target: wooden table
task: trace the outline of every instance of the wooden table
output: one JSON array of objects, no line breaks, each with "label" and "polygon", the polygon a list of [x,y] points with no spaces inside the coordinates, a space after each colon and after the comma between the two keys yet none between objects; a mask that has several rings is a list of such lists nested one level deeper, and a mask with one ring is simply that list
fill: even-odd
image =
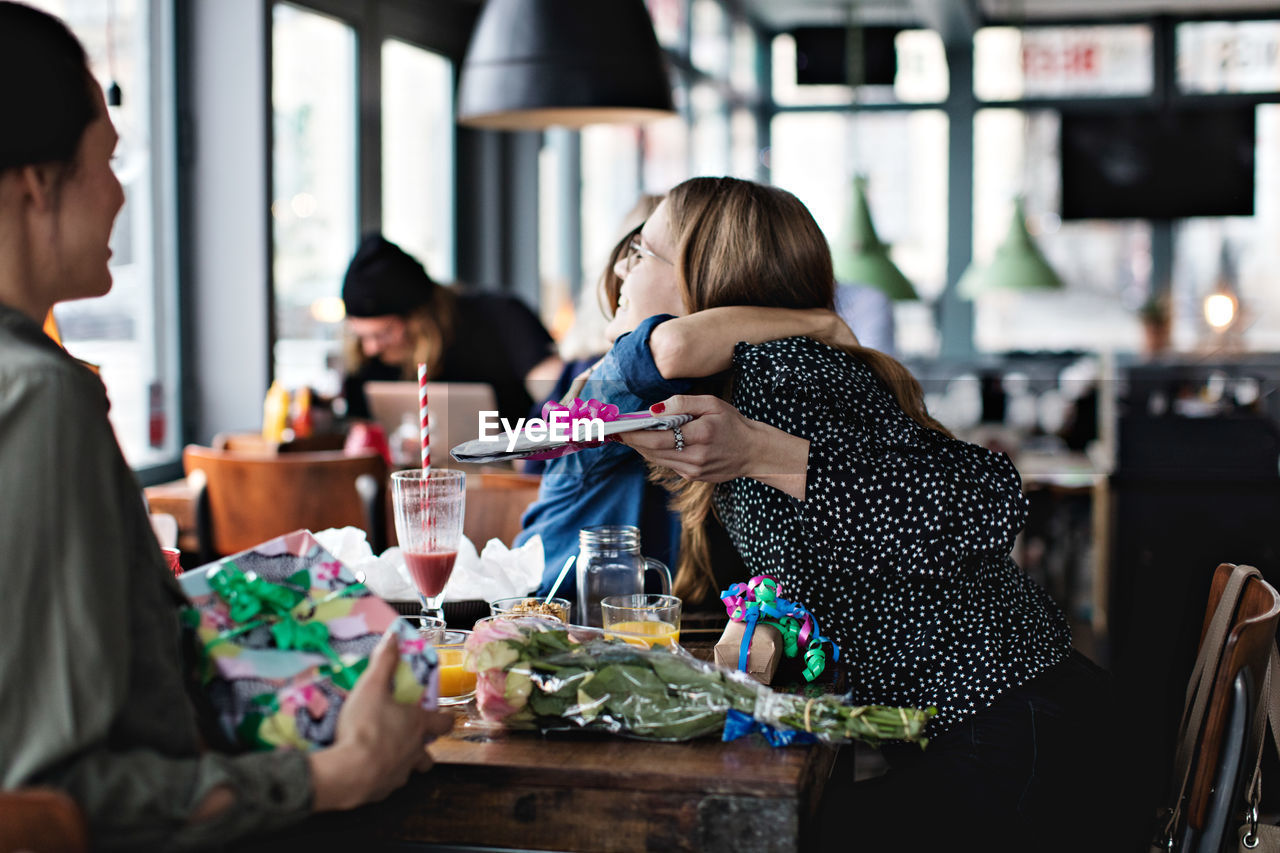
[{"label": "wooden table", "polygon": [[652,743],[594,734],[509,732],[478,719],[470,704],[460,713],[454,731],[430,747],[437,766],[428,774],[418,775],[387,801],[347,815],[317,817],[281,837],[297,845],[313,838],[333,843],[347,832],[360,849],[423,845],[542,850],[599,851],[719,851],[740,853],[807,850],[814,814],[838,750],[824,745],[772,748],[757,735],[727,744],[709,738],[685,743]]}]

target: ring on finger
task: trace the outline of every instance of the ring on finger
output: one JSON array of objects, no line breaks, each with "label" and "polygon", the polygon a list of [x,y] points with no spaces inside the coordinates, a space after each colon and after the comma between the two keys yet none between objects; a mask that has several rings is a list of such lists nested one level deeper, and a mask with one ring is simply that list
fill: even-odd
[{"label": "ring on finger", "polygon": [[675,450],[681,453],[684,449],[685,443],[681,428],[677,426],[673,428],[673,432],[675,443]]}]

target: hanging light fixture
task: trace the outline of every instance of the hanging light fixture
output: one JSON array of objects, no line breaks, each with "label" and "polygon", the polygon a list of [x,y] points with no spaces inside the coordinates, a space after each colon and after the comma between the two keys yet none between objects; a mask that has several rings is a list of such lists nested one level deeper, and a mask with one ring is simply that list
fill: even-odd
[{"label": "hanging light fixture", "polygon": [[1013,216],[1006,238],[997,249],[991,262],[984,269],[972,262],[958,281],[957,290],[962,297],[972,299],[994,292],[1022,292],[1060,290],[1064,285],[1036,245],[1027,228],[1022,198],[1015,198]]},{"label": "hanging light fixture", "polygon": [[854,178],[850,209],[844,237],[833,253],[835,276],[841,282],[871,286],[883,292],[891,299],[898,301],[915,300],[919,298],[912,284],[895,265],[889,255],[888,248],[879,238],[872,222],[865,192],[866,178],[860,175]]},{"label": "hanging light fixture", "polygon": [[674,114],[670,81],[644,0],[488,0],[478,19],[460,72],[457,106],[458,122],[472,127],[507,130],[536,130],[556,126],[576,128],[599,123],[641,123]]}]

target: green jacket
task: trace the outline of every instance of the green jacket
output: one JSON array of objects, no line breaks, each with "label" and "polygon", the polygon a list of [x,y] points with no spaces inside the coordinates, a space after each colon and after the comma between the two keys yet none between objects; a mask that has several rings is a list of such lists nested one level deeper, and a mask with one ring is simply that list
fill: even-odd
[{"label": "green jacket", "polygon": [[[189,848],[224,843],[253,832],[275,829],[304,817],[311,807],[312,787],[306,755],[287,751],[230,756],[202,750],[195,713],[184,689],[177,612],[183,598],[159,551],[137,483],[113,436],[104,388],[98,378],[45,336],[37,322],[0,304],[0,789],[39,784],[65,789],[80,805],[88,818],[93,846],[106,849]],[[236,805],[211,821],[188,823],[192,811],[216,786],[228,786],[236,793]]]}]

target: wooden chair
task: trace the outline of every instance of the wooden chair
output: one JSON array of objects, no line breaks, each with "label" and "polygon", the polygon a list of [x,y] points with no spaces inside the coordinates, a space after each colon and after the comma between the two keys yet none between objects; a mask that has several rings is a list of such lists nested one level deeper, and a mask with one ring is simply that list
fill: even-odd
[{"label": "wooden chair", "polygon": [[501,473],[469,473],[467,477],[467,493],[463,532],[480,551],[491,538],[497,538],[509,547],[521,528],[520,520],[525,510],[537,496],[541,477],[536,475],[511,472]]},{"label": "wooden chair", "polygon": [[280,442],[275,442],[264,439],[260,433],[250,432],[223,432],[215,435],[210,445],[215,449],[235,451],[241,453],[262,456],[275,456],[285,453],[343,450],[344,436],[336,433],[326,433]]},{"label": "wooden chair", "polygon": [[[1237,845],[1236,832],[1257,755],[1265,736],[1267,705],[1259,703],[1280,618],[1280,593],[1258,575],[1247,578],[1230,621],[1208,699],[1203,722],[1196,740],[1185,809],[1185,825],[1177,843],[1179,851],[1216,851]],[[1221,564],[1213,576],[1201,638],[1203,645],[1235,565]],[[1280,690],[1280,685],[1272,684],[1271,690]]]},{"label": "wooden chair", "polygon": [[183,465],[196,496],[196,528],[202,562],[237,553],[284,533],[301,528],[320,530],[332,527],[355,526],[364,529],[375,554],[386,548],[386,499],[387,467],[381,455],[372,452],[349,456],[337,451],[301,452],[262,456],[190,445],[183,450]]},{"label": "wooden chair", "polygon": [[20,851],[33,851],[37,853],[80,853],[89,849],[87,825],[79,807],[68,795],[58,790],[43,788],[25,788],[0,793],[0,853],[16,853]]}]

